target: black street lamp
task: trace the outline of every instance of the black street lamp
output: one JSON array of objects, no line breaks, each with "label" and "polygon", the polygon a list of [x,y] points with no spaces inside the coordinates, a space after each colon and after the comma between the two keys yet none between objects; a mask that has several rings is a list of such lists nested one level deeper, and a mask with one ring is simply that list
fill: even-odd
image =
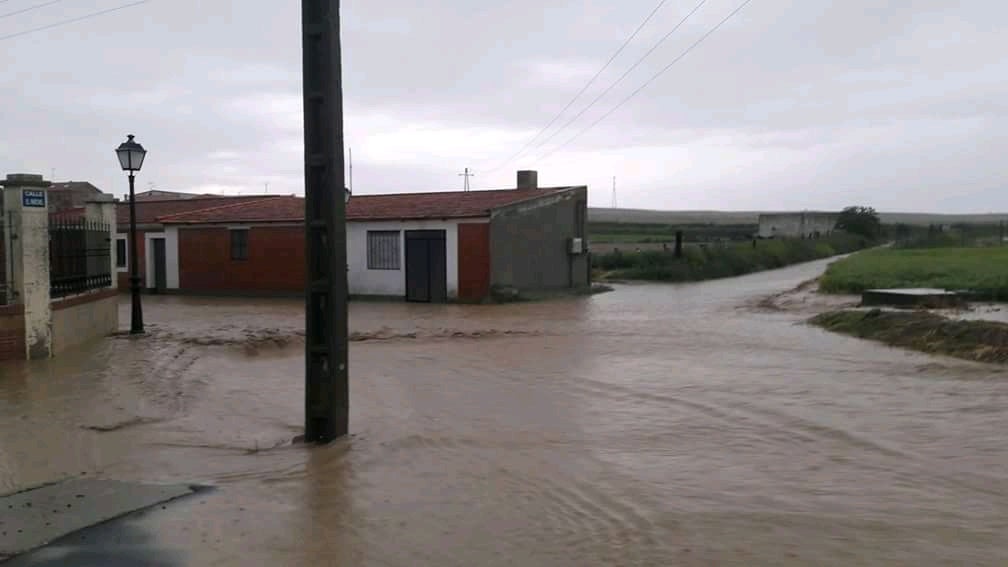
[{"label": "black street lamp", "polygon": [[130,255],[129,259],[130,271],[130,283],[132,306],[130,334],[140,334],[144,332],[140,292],[140,278],[138,264],[134,186],[134,172],[140,170],[147,151],[138,143],[134,141],[134,135],[128,135],[128,139],[118,146],[116,150],[122,169],[129,172],[130,236]]}]

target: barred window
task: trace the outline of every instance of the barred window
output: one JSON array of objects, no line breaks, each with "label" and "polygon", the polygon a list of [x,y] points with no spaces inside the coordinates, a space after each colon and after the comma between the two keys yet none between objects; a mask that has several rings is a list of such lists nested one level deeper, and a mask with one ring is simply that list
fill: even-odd
[{"label": "barred window", "polygon": [[230,229],[230,240],[231,260],[248,260],[248,229]]},{"label": "barred window", "polygon": [[116,239],[116,267],[127,267],[127,258],[126,247],[127,241],[124,239]]},{"label": "barred window", "polygon": [[367,231],[367,268],[374,270],[400,270],[400,231]]}]

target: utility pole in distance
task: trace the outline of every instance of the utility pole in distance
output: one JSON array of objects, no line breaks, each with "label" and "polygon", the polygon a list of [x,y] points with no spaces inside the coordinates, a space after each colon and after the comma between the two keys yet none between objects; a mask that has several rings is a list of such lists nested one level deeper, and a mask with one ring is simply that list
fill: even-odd
[{"label": "utility pole in distance", "polygon": [[467,192],[470,190],[470,185],[469,178],[476,174],[469,172],[469,168],[465,168],[463,173],[457,174],[464,177],[464,191]]},{"label": "utility pole in distance", "polygon": [[306,294],[306,341],[305,442],[326,442],[347,434],[349,425],[347,275],[342,93],[339,0],[302,0],[302,33],[305,174]]}]

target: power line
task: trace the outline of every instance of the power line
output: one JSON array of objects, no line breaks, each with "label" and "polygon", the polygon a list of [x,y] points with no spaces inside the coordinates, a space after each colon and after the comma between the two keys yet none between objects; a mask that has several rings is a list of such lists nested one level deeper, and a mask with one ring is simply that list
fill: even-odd
[{"label": "power line", "polygon": [[606,62],[595,74],[553,118],[514,154],[487,172],[491,173],[499,169],[516,158],[556,122],[595,81],[623,51],[668,0],[661,0],[649,14],[638,26],[634,31],[610,57]]},{"label": "power line", "polygon": [[24,13],[45,7],[62,1],[64,0],[50,0],[50,1],[39,4],[4,14],[0,14],[0,18],[4,18]]},{"label": "power line", "polygon": [[548,137],[537,145],[537,148],[542,147],[582,116],[628,76],[634,70],[652,53],[659,47],[674,33],[695,13],[706,3],[706,0],[702,0],[688,13],[667,33],[657,42],[641,57],[617,79],[612,83],[601,93],[579,112]]},{"label": "power line", "polygon": [[90,13],[77,17],[34,28],[3,36],[0,36],[0,40],[6,40],[36,32],[45,30],[72,23],[78,22],[146,3],[152,0],[139,0],[130,3],[103,10]]},{"label": "power line", "polygon": [[667,65],[655,74],[633,92],[596,120],[562,144],[556,147],[537,159],[537,161],[545,159],[574,141],[589,130],[601,122],[626,103],[628,102],[688,54],[739,12],[753,0],[745,0],[740,5],[711,29],[703,35]]}]

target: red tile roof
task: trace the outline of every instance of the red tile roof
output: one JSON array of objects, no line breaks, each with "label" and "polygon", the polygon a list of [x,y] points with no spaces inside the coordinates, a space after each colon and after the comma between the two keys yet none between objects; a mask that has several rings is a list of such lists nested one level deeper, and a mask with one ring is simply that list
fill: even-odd
[{"label": "red tile roof", "polygon": [[[351,197],[347,210],[347,219],[351,221],[382,220],[400,220],[487,217],[492,209],[564,191],[569,188],[544,188],[542,189],[389,194],[381,195],[359,195]],[[300,197],[264,197],[260,196],[228,201],[198,208],[191,208],[192,204],[197,202],[207,204],[210,199],[166,202],[162,204],[184,204],[190,207],[176,212],[167,212],[156,217],[155,222],[174,224],[201,223],[274,222],[304,222],[304,199]],[[138,211],[146,203],[137,202]]]},{"label": "red tile roof", "polygon": [[163,223],[215,223],[238,222],[304,222],[304,198],[289,196],[279,197],[260,197],[256,200],[229,203],[221,205],[162,216],[158,220]]},{"label": "red tile roof", "polygon": [[49,219],[52,220],[66,221],[79,220],[84,218],[86,213],[85,207],[77,207],[68,209],[60,211],[49,212]]},{"label": "red tile roof", "polygon": [[[159,218],[169,215],[214,207],[227,204],[263,200],[262,194],[257,196],[229,196],[201,197],[189,199],[149,200],[137,200],[136,204],[137,224],[159,224]],[[117,222],[121,225],[129,224],[129,201],[117,203]]]},{"label": "red tile roof", "polygon": [[463,218],[489,216],[491,209],[563,191],[568,188],[541,188],[535,189],[486,190],[482,191],[416,193],[373,195],[363,195],[351,197],[347,213],[347,220],[389,220],[412,219]]}]

